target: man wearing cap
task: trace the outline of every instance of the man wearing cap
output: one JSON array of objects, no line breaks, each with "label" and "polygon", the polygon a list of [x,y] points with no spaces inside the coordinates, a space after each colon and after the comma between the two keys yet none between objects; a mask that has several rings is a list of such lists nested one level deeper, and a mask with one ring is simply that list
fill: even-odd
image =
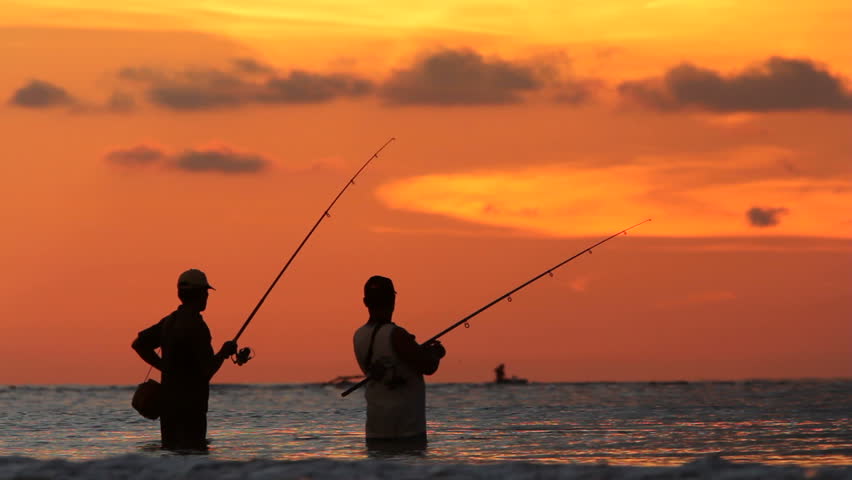
[{"label": "man wearing cap", "polygon": [[[140,332],[131,347],[149,364],[161,371],[162,395],[162,408],[160,417],[162,448],[176,450],[206,450],[206,416],[208,408],[209,386],[211,379],[221,366],[224,360],[237,351],[237,344],[233,341],[225,342],[219,352],[214,355],[209,329],[201,314],[206,308],[209,292],[213,287],[208,283],[206,275],[201,270],[191,269],[180,274],[178,281],[178,296],[181,302],[177,309],[156,324]],[[155,352],[156,348],[161,348],[162,357]]]},{"label": "man wearing cap", "polygon": [[354,352],[361,370],[371,378],[366,387],[365,396],[367,403],[366,438],[368,448],[393,448],[397,447],[419,449],[426,446],[425,385],[423,375],[431,375],[437,371],[441,359],[446,353],[442,345],[437,341],[427,345],[419,345],[412,334],[392,322],[396,293],[391,278],[373,275],[365,284],[363,301],[369,312],[369,320],[354,333]]}]

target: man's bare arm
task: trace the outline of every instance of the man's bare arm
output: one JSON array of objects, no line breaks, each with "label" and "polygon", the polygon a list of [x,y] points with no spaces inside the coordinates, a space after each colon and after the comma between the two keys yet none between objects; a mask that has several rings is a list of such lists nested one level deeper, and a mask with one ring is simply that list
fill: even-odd
[{"label": "man's bare arm", "polygon": [[158,370],[162,370],[162,358],[156,353],[155,349],[145,346],[138,336],[133,342],[131,346],[144,361]]},{"label": "man's bare arm", "polygon": [[392,342],[394,350],[401,360],[407,364],[419,373],[426,375],[430,375],[436,372],[440,364],[440,360],[444,355],[444,350],[437,341],[435,345],[426,346],[417,344],[415,337],[402,328],[397,326],[392,333]]},{"label": "man's bare arm", "polygon": [[208,347],[196,350],[197,360],[200,365],[204,365],[205,370],[204,373],[209,381],[216,374],[221,367],[224,361],[230,356],[236,353],[237,349],[237,343],[232,341],[227,341],[217,353],[210,357],[208,353],[213,350]]}]

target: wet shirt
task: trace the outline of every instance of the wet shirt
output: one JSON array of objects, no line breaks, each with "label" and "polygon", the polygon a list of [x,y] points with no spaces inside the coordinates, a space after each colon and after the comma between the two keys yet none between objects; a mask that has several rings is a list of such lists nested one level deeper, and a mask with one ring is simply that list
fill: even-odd
[{"label": "wet shirt", "polygon": [[395,334],[407,340],[414,348],[418,348],[413,336],[400,327],[392,323],[378,324],[368,323],[357,330],[353,339],[356,358],[363,372],[368,373],[367,356],[372,342],[372,357],[369,363],[380,362],[386,366],[386,378],[368,382],[365,389],[365,397],[367,402],[366,437],[370,439],[391,439],[409,437],[426,434],[425,407],[425,385],[422,373],[416,370],[411,363],[401,358],[393,338]]},{"label": "wet shirt", "polygon": [[200,313],[188,310],[181,306],[177,310],[153,326],[139,333],[139,340],[144,347],[153,349],[162,348],[162,377],[164,409],[186,409],[207,411],[211,365],[214,363],[214,353],[211,343],[211,334]]}]

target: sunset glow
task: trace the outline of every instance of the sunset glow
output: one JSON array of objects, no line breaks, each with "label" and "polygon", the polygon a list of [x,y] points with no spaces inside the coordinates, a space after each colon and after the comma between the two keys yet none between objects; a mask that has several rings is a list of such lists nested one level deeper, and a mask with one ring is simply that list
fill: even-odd
[{"label": "sunset glow", "polygon": [[128,346],[138,332],[176,308],[175,279],[185,268],[202,268],[216,287],[206,314],[217,347],[237,330],[286,260],[352,173],[391,136],[398,139],[369,167],[324,220],[240,341],[259,351],[252,364],[222,368],[219,382],[317,382],[356,371],[350,336],[367,317],[360,296],[364,280],[375,273],[392,277],[400,290],[396,320],[423,340],[518,284],[612,233],[650,217],[653,221],[568,265],[481,316],[473,328],[447,336],[448,358],[434,381],[485,381],[499,362],[536,381],[693,379],[773,377],[849,377],[852,371],[852,120],[852,4],[846,0],[799,2],[664,0],[561,1],[441,0],[414,6],[401,2],[228,0],[158,1],[38,0],[0,2],[0,115],[4,168],[0,200],[4,336],[13,362],[0,367],[0,382],[133,384],[147,369]]}]

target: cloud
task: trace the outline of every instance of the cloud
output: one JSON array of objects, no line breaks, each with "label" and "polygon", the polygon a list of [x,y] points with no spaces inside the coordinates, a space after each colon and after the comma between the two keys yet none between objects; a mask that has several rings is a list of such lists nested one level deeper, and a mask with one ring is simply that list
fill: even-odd
[{"label": "cloud", "polygon": [[780,222],[780,216],[789,213],[788,209],[783,207],[777,208],[769,208],[753,207],[746,212],[746,214],[750,225],[760,228],[775,226]]},{"label": "cloud", "polygon": [[602,85],[598,80],[577,79],[563,71],[558,64],[567,62],[563,55],[556,59],[533,58],[524,63],[507,61],[498,58],[488,59],[472,49],[445,49],[422,56],[410,66],[394,71],[383,81],[377,83],[356,74],[343,72],[321,73],[297,69],[285,73],[252,58],[235,58],[224,68],[195,68],[177,71],[163,70],[145,66],[131,66],[120,69],[116,74],[120,80],[141,86],[145,98],[154,105],[176,111],[198,111],[241,107],[247,105],[308,104],[329,102],[341,98],[360,98],[375,94],[389,105],[495,105],[523,102],[525,95],[548,89],[552,92],[554,101],[564,104],[575,105],[588,102]]},{"label": "cloud", "polygon": [[353,75],[337,73],[324,75],[301,71],[294,71],[285,77],[273,77],[268,80],[258,96],[258,101],[265,103],[316,103],[328,101],[338,97],[358,97],[369,93],[373,87],[371,82]]},{"label": "cloud", "polygon": [[180,170],[193,173],[204,173],[215,172],[227,174],[252,174],[262,172],[268,165],[269,161],[259,154],[237,152],[227,146],[189,149],[175,154],[169,153],[159,147],[144,145],[138,145],[133,147],[116,149],[109,152],[104,157],[107,162],[126,168],[133,167],[139,167],[157,163]]},{"label": "cloud", "polygon": [[[434,215],[541,236],[602,236],[647,218],[655,221],[636,230],[636,234],[684,237],[709,236],[797,235],[816,237],[849,237],[849,229],[838,227],[849,218],[848,205],[852,204],[852,181],[847,179],[800,177],[774,174],[762,166],[777,165],[778,158],[786,158],[788,152],[778,149],[753,147],[711,152],[705,154],[637,156],[632,163],[621,165],[584,163],[527,165],[515,168],[448,172],[393,179],[377,189],[378,200],[391,209]],[[743,202],[760,197],[768,206],[793,205],[799,211],[819,211],[820,215],[791,215],[779,223],[779,217],[789,212],[787,208],[755,208],[749,214],[750,222],[743,222]],[[754,228],[761,225],[775,228]]]},{"label": "cloud", "polygon": [[716,71],[685,63],[672,68],[660,79],[648,79],[624,82],[619,85],[618,90],[623,97],[650,108],[662,111],[672,111],[691,108],[719,112],[763,112],[814,109],[834,111],[852,111],[852,92],[846,89],[841,78],[834,75],[807,59],[788,58],[773,56],[761,64],[732,75],[724,76]]},{"label": "cloud", "polygon": [[121,77],[145,83],[147,87],[146,97],[156,105],[176,110],[199,110],[238,106],[246,101],[245,97],[251,95],[247,91],[250,86],[238,74],[210,69],[185,71],[178,74],[170,74],[146,68],[125,69],[120,72]]},{"label": "cloud", "polygon": [[260,155],[235,152],[225,146],[220,148],[188,150],[176,155],[172,161],[173,166],[179,169],[191,172],[217,172],[229,174],[238,174],[257,173],[266,168],[268,161]]},{"label": "cloud", "polygon": [[64,89],[56,85],[36,79],[31,81],[27,85],[16,90],[8,102],[11,104],[20,107],[37,109],[72,105],[74,101],[73,97]]},{"label": "cloud", "polygon": [[380,87],[379,94],[387,103],[401,105],[493,105],[517,103],[522,100],[522,94],[538,90],[543,87],[543,82],[534,68],[498,59],[488,60],[475,51],[468,49],[451,50],[447,49],[423,57],[408,69],[395,71]]},{"label": "cloud", "polygon": [[16,90],[9,100],[9,104],[20,107],[35,109],[48,109],[56,107],[64,107],[74,113],[80,114],[101,113],[126,113],[135,109],[135,101],[132,95],[119,91],[114,92],[102,103],[78,99],[73,96],[60,86],[40,80],[32,80],[27,85]]},{"label": "cloud", "polygon": [[155,105],[177,111],[195,111],[238,107],[251,104],[290,104],[321,103],[344,97],[360,97],[372,91],[374,85],[368,80],[349,73],[330,73],[326,74],[295,70],[285,75],[277,73],[270,67],[248,58],[233,60],[232,70],[204,69],[194,69],[178,72],[161,71],[147,67],[126,67],[117,72],[120,79],[140,83],[144,86],[147,99]]},{"label": "cloud", "polygon": [[243,72],[253,74],[270,74],[275,72],[275,68],[251,58],[235,58],[231,62],[237,70]]},{"label": "cloud", "polygon": [[166,158],[166,154],[158,148],[142,145],[137,146],[124,149],[118,149],[108,152],[104,158],[109,162],[123,166],[141,166],[151,164],[162,160]]},{"label": "cloud", "polygon": [[147,93],[148,100],[156,105],[174,110],[202,110],[237,106],[245,102],[241,102],[240,96],[233,92],[196,85],[179,85],[173,84],[152,86]]}]

